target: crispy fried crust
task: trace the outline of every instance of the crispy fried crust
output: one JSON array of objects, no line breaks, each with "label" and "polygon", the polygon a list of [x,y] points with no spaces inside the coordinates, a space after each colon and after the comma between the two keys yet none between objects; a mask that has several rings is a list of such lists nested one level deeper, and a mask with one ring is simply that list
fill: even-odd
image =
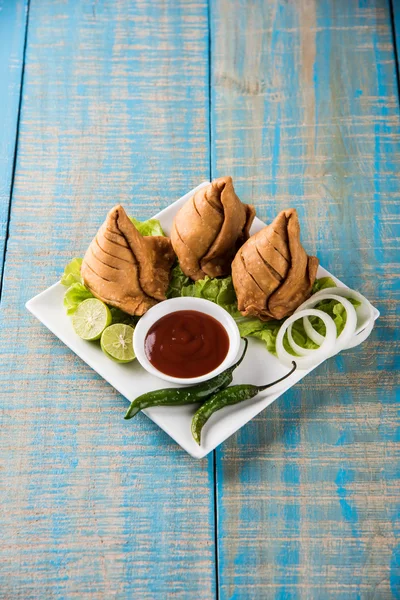
[{"label": "crispy fried crust", "polygon": [[239,250],[232,264],[232,277],[238,300],[238,308],[244,316],[256,316],[264,320],[281,319],[293,313],[296,308],[311,294],[312,286],[315,280],[319,262],[317,258],[307,255],[300,241],[300,228],[296,209],[289,209],[280,212],[274,221],[249,239]]},{"label": "crispy fried crust", "polygon": [[91,243],[86,253],[82,264],[81,271],[85,284],[95,296],[110,305],[115,306],[132,315],[141,315],[158,302],[165,299],[168,285],[170,272],[175,256],[169,238],[155,236],[143,237],[129,219],[121,205],[117,205],[108,214],[106,220]]},{"label": "crispy fried crust", "polygon": [[249,231],[255,215],[255,210],[253,206],[243,204],[235,193],[231,177],[223,177],[215,180],[206,187],[199,190],[181,209],[175,217],[171,235],[171,241],[183,272],[194,280],[202,279],[207,275],[213,278],[230,274],[232,260],[237,250],[249,238]]}]

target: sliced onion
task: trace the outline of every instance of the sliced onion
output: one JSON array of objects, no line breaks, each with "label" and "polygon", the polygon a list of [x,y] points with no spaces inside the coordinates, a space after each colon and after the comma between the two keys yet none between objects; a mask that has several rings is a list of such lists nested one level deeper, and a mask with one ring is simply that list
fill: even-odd
[{"label": "sliced onion", "polygon": [[[284,349],[283,342],[286,331],[291,349],[298,355],[295,360],[299,369],[307,369],[317,365],[325,359],[337,353],[343,349],[356,347],[368,338],[374,326],[375,320],[375,312],[373,307],[367,299],[359,293],[349,288],[343,287],[332,287],[319,291],[297,308],[294,314],[284,322],[279,331],[276,342],[276,347],[279,360],[290,368],[294,357]],[[336,327],[333,319],[326,313],[321,310],[315,309],[315,305],[324,300],[334,300],[342,304],[346,312],[346,323],[341,333],[338,337]],[[307,349],[300,346],[294,341],[292,330],[293,323],[302,317],[306,335],[320,348],[314,349]],[[324,322],[326,330],[325,337],[316,331],[310,321],[308,316],[316,316]],[[355,307],[349,302],[349,298],[359,301],[361,306]]]},{"label": "sliced onion", "polygon": [[[308,369],[313,367],[335,353],[337,336],[336,326],[332,318],[327,314],[322,311],[310,308],[297,311],[283,323],[279,330],[276,341],[276,349],[279,360],[286,366],[291,367],[294,359],[299,369]],[[295,357],[284,349],[283,340],[285,334],[290,325],[299,319],[308,316],[314,316],[318,317],[324,322],[326,330],[326,334],[322,343],[318,349],[308,351],[308,356],[303,356]]]},{"label": "sliced onion", "polygon": [[308,317],[307,316],[303,318],[303,324],[305,331],[307,335],[315,344],[320,345],[321,345],[325,337],[315,330]]},{"label": "sliced onion", "polygon": [[[296,343],[293,337],[292,331],[293,323],[288,327],[287,333],[288,337],[288,341],[290,345],[294,352],[300,356],[307,356],[312,352],[316,350],[314,349],[308,349],[301,346]],[[318,344],[320,346],[325,338],[322,336],[322,342]],[[308,317],[303,317],[303,320],[307,318],[308,320]]]},{"label": "sliced onion", "polygon": [[304,309],[312,307],[324,300],[334,300],[342,304],[346,311],[347,315],[345,326],[340,334],[337,338],[334,353],[336,353],[347,347],[355,333],[357,324],[357,315],[354,306],[344,297],[321,290],[321,292],[317,293],[307,300],[296,310],[294,314]]},{"label": "sliced onion", "polygon": [[312,298],[319,297],[319,298],[326,293],[333,294],[346,298],[353,299],[360,302],[360,306],[354,307],[358,318],[357,321],[356,334],[362,331],[365,327],[369,325],[371,319],[374,320],[374,309],[368,299],[358,292],[349,288],[343,287],[332,287],[321,290],[312,296]]}]

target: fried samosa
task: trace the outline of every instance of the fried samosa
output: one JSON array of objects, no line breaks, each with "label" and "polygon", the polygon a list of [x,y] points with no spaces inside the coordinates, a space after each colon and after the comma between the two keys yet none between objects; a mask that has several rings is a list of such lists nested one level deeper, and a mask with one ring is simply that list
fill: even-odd
[{"label": "fried samosa", "polygon": [[142,236],[131,222],[122,206],[117,204],[108,214],[106,220],[91,243],[85,255],[81,268],[81,273],[85,284],[95,296],[109,305],[116,307],[131,315],[143,315],[147,310],[158,302],[166,299],[166,293],[169,281],[170,270],[174,261],[175,257],[169,238],[160,236]]},{"label": "fried samosa", "polygon": [[203,279],[207,275],[212,278],[229,275],[232,261],[238,249],[249,237],[249,231],[255,215],[255,210],[253,206],[242,203],[235,192],[231,177],[223,177],[215,180],[206,187],[200,189],[184,205],[177,214],[174,220],[171,236],[171,242],[179,261],[182,271],[193,280]]},{"label": "fried samosa", "polygon": [[263,320],[280,319],[292,314],[299,305],[310,296],[313,284],[315,280],[319,262],[316,257],[307,255],[300,241],[300,227],[296,209],[288,209],[279,213],[273,222],[251,237],[238,251],[232,264],[232,277],[238,301],[238,308],[244,316],[256,316]]}]

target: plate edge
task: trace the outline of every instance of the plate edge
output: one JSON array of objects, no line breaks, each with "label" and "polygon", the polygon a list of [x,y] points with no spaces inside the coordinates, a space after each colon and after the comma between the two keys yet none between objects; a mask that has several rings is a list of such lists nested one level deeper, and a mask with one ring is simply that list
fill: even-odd
[{"label": "plate edge", "polygon": [[[198,459],[203,459],[209,454],[223,443],[237,431],[285,393],[311,372],[319,365],[317,365],[311,369],[306,370],[304,374],[300,379],[284,390],[266,406],[262,408],[242,425],[232,431],[216,446],[207,451],[197,453],[195,454],[183,446],[167,431],[153,418],[145,411],[143,411],[150,420],[151,420],[166,433],[186,452],[193,458]],[[102,377],[94,367],[85,359],[67,344],[53,331],[46,325],[38,315],[35,309],[35,301],[50,290],[61,284],[60,280],[40,292],[25,302],[25,308],[54,335],[92,369]],[[191,197],[196,191],[209,184],[209,181],[203,181],[203,182],[169,205],[157,213],[152,217],[157,219],[161,217],[165,211],[169,211],[174,205],[178,205],[184,202],[188,196]],[[347,285],[331,273],[321,265],[324,270],[333,280],[337,282],[340,287],[348,287]],[[374,314],[375,322],[380,316],[380,312],[373,304]],[[267,225],[256,216],[257,221],[259,221],[261,225],[265,226]],[[123,393],[117,390],[124,397]],[[106,379],[108,385],[111,385]]]}]

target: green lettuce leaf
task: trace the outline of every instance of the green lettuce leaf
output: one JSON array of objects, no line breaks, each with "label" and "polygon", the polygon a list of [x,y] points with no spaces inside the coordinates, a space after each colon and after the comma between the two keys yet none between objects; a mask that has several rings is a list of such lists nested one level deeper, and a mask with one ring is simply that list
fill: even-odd
[{"label": "green lettuce leaf", "polygon": [[109,306],[112,317],[112,324],[120,323],[132,326],[133,328],[139,320],[139,317],[129,315],[117,307],[113,307]]},{"label": "green lettuce leaf", "polygon": [[[179,265],[176,265],[172,271],[170,283],[167,294],[168,298],[183,296],[189,296],[203,298],[215,302],[229,312],[235,319],[242,337],[253,337],[262,341],[270,353],[276,354],[276,338],[283,321],[272,320],[265,322],[255,318],[243,317],[237,308],[237,300],[231,277],[211,279],[207,276],[205,279],[194,282],[183,273]],[[342,304],[333,300],[323,300],[314,307],[325,312],[334,320],[339,335],[342,331],[346,322],[346,312]],[[295,343],[307,349],[314,349],[318,347],[313,341],[309,339],[304,330],[303,321],[299,320],[293,324],[292,333]],[[313,288],[313,293],[331,287],[336,287],[336,283],[328,276],[315,281]],[[310,317],[311,322],[318,333],[325,336],[325,325],[318,317]],[[284,345],[288,352],[295,355],[288,342],[286,333],[284,340]],[[359,302],[350,300],[354,306],[359,306]]]},{"label": "green lettuce leaf", "polygon": [[[261,321],[255,317],[250,318],[242,316],[238,310],[236,296],[231,277],[212,279],[206,277],[195,282],[185,275],[178,264],[172,270],[171,278],[167,294],[167,298],[175,298],[181,296],[192,296],[196,298],[203,298],[217,304],[229,312],[235,318],[241,337],[253,337],[263,341],[269,353],[276,354],[275,344],[279,329],[284,321]],[[326,312],[334,320],[339,335],[346,323],[346,312],[341,304],[333,300],[323,300],[315,307]],[[302,320],[294,323],[292,329],[292,334],[295,342],[304,348],[319,348],[307,337]],[[313,293],[329,287],[336,287],[335,282],[329,277],[323,277],[314,282]],[[318,333],[325,336],[325,324],[317,317],[311,317],[311,322]],[[283,342],[289,353],[294,354],[288,342],[286,334]],[[358,305],[355,301],[351,303]]]},{"label": "green lettuce leaf", "polygon": [[237,301],[231,277],[230,276],[222,279],[213,279],[206,277],[205,279],[194,282],[184,287],[181,293],[182,296],[191,296],[205,299],[213,302],[222,307],[230,313],[240,315],[237,309]]},{"label": "green lettuce leaf", "polygon": [[69,288],[71,286],[75,283],[79,283],[83,284],[83,280],[81,276],[81,272],[80,271],[82,262],[82,258],[74,258],[65,268],[61,280],[61,284]]},{"label": "green lettuce leaf", "polygon": [[[302,319],[293,323],[292,330],[292,335],[295,343],[302,347],[306,349],[315,349],[319,346],[313,342],[307,335],[304,329],[303,323]],[[289,343],[287,333],[286,333],[283,340],[283,344],[285,348],[288,352],[294,356],[296,356],[296,354],[291,347]],[[318,327],[316,327],[317,331],[318,331],[322,334]],[[322,324],[323,326],[323,322],[318,319]],[[275,353],[276,351],[275,347],[274,349]]]},{"label": "green lettuce leaf", "polygon": [[[257,338],[263,341],[268,349],[272,354],[276,354],[276,338],[283,321],[269,321],[264,323],[256,318],[254,319],[247,319],[237,322],[242,337],[248,336]],[[335,323],[339,335],[343,329],[346,322],[346,311],[339,302],[333,301],[322,301],[315,307],[322,310],[331,316]],[[295,342],[300,346],[306,349],[315,349],[319,346],[313,342],[307,335],[304,328],[302,319],[292,324],[292,335]],[[318,333],[325,336],[325,326],[322,320],[317,317],[309,317],[312,324]],[[285,349],[294,356],[296,356],[288,341],[286,332],[283,342]]]},{"label": "green lettuce leaf", "polygon": [[[275,320],[264,322],[256,318],[247,318],[242,316],[237,307],[237,300],[231,276],[212,279],[208,277],[195,282],[185,275],[178,264],[172,269],[169,287],[167,293],[168,298],[187,296],[203,298],[214,302],[229,312],[236,321],[242,337],[253,337],[262,341],[269,352],[276,354],[276,338],[282,322]],[[68,314],[72,314],[81,302],[94,296],[84,285],[80,272],[82,258],[74,258],[65,268],[61,283],[68,288],[64,297],[64,304]],[[345,326],[346,320],[346,312],[344,308],[339,302],[332,300],[324,300],[317,304],[316,308],[325,312],[334,320],[339,335]],[[143,222],[131,218],[132,222],[142,235],[165,235],[158,220],[153,219]],[[296,343],[305,348],[317,348],[318,346],[311,341],[305,333],[302,320],[293,323],[292,334]],[[122,323],[133,325],[137,323],[139,317],[133,317],[114,307],[110,307],[114,323]],[[328,276],[315,281],[313,288],[313,293],[327,288],[336,286],[335,281]],[[316,317],[310,317],[311,324],[321,335],[325,335],[325,324]],[[284,344],[288,352],[295,355],[288,342],[286,334]],[[355,307],[361,304],[354,300],[350,300]]]},{"label": "green lettuce leaf", "polygon": [[275,354],[275,343],[278,332],[281,325],[280,321],[275,320],[264,322],[256,318],[242,318],[241,320],[237,320],[237,324],[240,332],[241,337],[253,337],[261,340],[265,344],[268,351]]},{"label": "green lettuce leaf", "polygon": [[[237,321],[238,328],[242,337],[253,337],[259,339],[263,342],[270,353],[276,355],[276,338],[283,321],[274,320],[263,322],[256,318],[245,318]],[[293,324],[292,333],[294,339],[296,343],[305,348],[318,348],[306,335],[301,321],[298,321]],[[295,355],[288,342],[286,333],[283,343],[288,352]]]},{"label": "green lettuce leaf", "polygon": [[132,217],[129,217],[131,221],[142,236],[166,236],[162,228],[159,220],[155,219],[150,219],[146,221],[142,222]]},{"label": "green lettuce leaf", "polygon": [[332,287],[336,287],[337,285],[333,279],[329,277],[322,277],[324,278],[316,279],[315,281],[312,288],[312,294],[316,294],[315,293],[324,289]]},{"label": "green lettuce leaf", "polygon": [[67,310],[67,314],[73,314],[81,302],[89,298],[93,298],[93,294],[81,283],[75,283],[67,289],[64,295],[64,305]]},{"label": "green lettuce leaf", "polygon": [[172,298],[179,297],[183,295],[182,290],[189,287],[193,283],[190,278],[185,275],[178,264],[172,269],[169,286],[167,292],[167,298]]},{"label": "green lettuce leaf", "polygon": [[[64,305],[69,315],[74,313],[80,303],[89,298],[93,298],[93,294],[85,287],[80,271],[82,263],[82,258],[74,258],[65,268],[61,280],[62,285],[68,288],[64,296]],[[134,218],[130,218],[132,222],[141,234],[145,236],[154,235],[165,236],[159,221],[155,219],[151,219],[145,222],[141,222]],[[113,319],[112,323],[122,323],[132,325],[136,324],[138,319],[129,315],[118,309],[110,307]]]},{"label": "green lettuce leaf", "polygon": [[[80,272],[82,262],[82,258],[74,258],[65,268],[61,281],[63,285],[68,287],[64,295],[64,305],[67,311],[67,314],[70,315],[74,313],[80,303],[89,298],[95,297],[84,284]],[[112,324],[121,323],[133,326],[136,324],[139,318],[130,315],[117,308],[109,306],[112,316]]]},{"label": "green lettuce leaf", "polygon": [[[323,300],[314,307],[326,313],[334,320],[337,330],[337,335],[340,335],[346,323],[347,315],[346,311],[342,304],[335,300]],[[309,317],[310,321],[315,329],[322,335],[325,335],[325,326],[322,321],[317,317]],[[354,307],[358,307],[361,303],[355,299],[347,298]]]},{"label": "green lettuce leaf", "polygon": [[180,297],[188,297],[186,296],[201,298],[209,300],[217,304],[222,307],[234,316],[241,317],[237,307],[237,300],[231,277],[210,279],[207,275],[204,279],[194,282],[183,273],[179,265],[176,265],[172,270],[170,282],[167,294],[167,298]]},{"label": "green lettuce leaf", "polygon": [[[334,300],[323,300],[316,305],[315,308],[324,312],[332,318],[336,326],[338,337],[346,324],[347,315],[346,311],[342,304]],[[294,341],[299,345],[307,349],[315,349],[319,346],[311,341],[308,337],[304,329],[303,322],[304,321],[300,320],[294,323],[292,327],[292,333]],[[326,332],[325,326],[322,320],[317,317],[308,317],[315,330],[322,335],[325,336]],[[286,334],[283,341],[285,347],[288,352],[295,355],[287,339],[287,334]],[[359,301],[352,299],[348,299],[355,308],[361,304]]]},{"label": "green lettuce leaf", "polygon": [[[274,320],[263,322],[256,318],[245,318],[237,322],[238,327],[242,337],[253,337],[259,339],[263,342],[270,353],[276,355],[276,338],[283,321]],[[305,348],[318,348],[306,335],[301,321],[293,323],[292,334],[296,343]],[[295,355],[288,342],[286,333],[283,343],[288,352]]]},{"label": "green lettuce leaf", "polygon": [[[67,310],[67,314],[69,315],[73,314],[81,302],[89,298],[95,297],[82,283],[75,283],[64,293],[64,305]],[[139,319],[139,317],[132,316],[115,307],[109,306],[112,317],[112,324],[119,323],[135,326]]]}]

